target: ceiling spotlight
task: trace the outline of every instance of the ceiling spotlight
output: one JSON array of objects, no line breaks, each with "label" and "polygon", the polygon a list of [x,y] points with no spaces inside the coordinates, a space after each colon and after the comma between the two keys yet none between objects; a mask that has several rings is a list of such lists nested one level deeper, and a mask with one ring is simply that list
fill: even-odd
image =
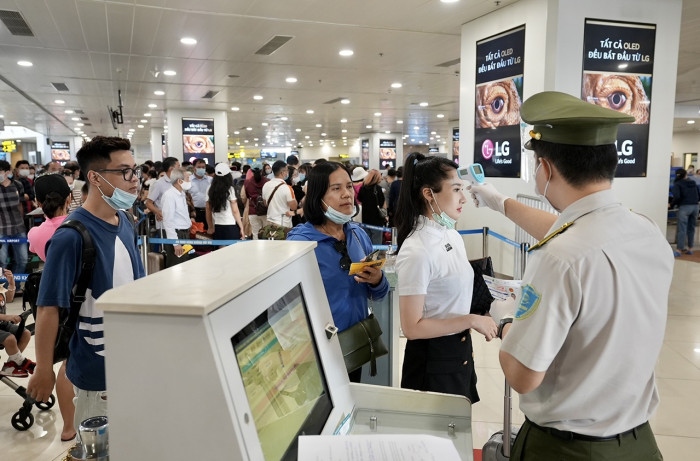
[{"label": "ceiling spotlight", "polygon": [[264,126],[269,126],[268,122],[262,122],[261,125]]},{"label": "ceiling spotlight", "polygon": [[26,67],[30,67],[33,66],[33,63],[29,61],[23,60],[19,61],[16,63],[20,66]]},{"label": "ceiling spotlight", "polygon": [[402,87],[402,84],[398,82],[395,82],[391,84],[391,87],[397,89]]},{"label": "ceiling spotlight", "polygon": [[263,98],[263,96],[261,95],[254,95],[253,98],[255,100],[262,100]]},{"label": "ceiling spotlight", "polygon": [[305,111],[307,112],[305,113],[310,114],[314,114],[314,110],[310,109],[309,109]]},{"label": "ceiling spotlight", "polygon": [[65,104],[65,101],[60,99],[58,99],[53,102],[56,104]]},{"label": "ceiling spotlight", "polygon": [[163,71],[163,74],[167,76],[174,76],[178,73],[176,71],[172,70],[167,70]]},{"label": "ceiling spotlight", "polygon": [[11,125],[16,125],[19,123],[15,121],[11,121],[10,124]]},{"label": "ceiling spotlight", "polygon": [[76,123],[76,125],[74,126],[78,127],[82,127],[85,125],[82,123]]},{"label": "ceiling spotlight", "polygon": [[283,121],[287,121],[288,119],[288,117],[284,116],[280,117],[280,120]]},{"label": "ceiling spotlight", "polygon": [[187,45],[195,45],[197,42],[197,40],[193,38],[189,37],[184,37],[180,39],[180,41],[181,43]]},{"label": "ceiling spotlight", "polygon": [[71,120],[74,121],[78,121],[81,119],[78,117],[72,117]]},{"label": "ceiling spotlight", "polygon": [[430,104],[427,102],[420,102],[419,105],[421,107],[426,107]]},{"label": "ceiling spotlight", "polygon": [[316,124],[315,127],[318,128],[322,127],[322,124]]},{"label": "ceiling spotlight", "polygon": [[379,117],[383,114],[380,112],[375,112],[373,115],[376,117]]},{"label": "ceiling spotlight", "polygon": [[246,130],[251,131],[252,131],[253,128],[251,127],[246,127]]},{"label": "ceiling spotlight", "polygon": [[146,123],[149,121],[145,119],[141,119],[140,122],[141,123]]},{"label": "ceiling spotlight", "polygon": [[287,77],[285,81],[288,83],[297,83],[298,79],[296,77],[290,76],[291,77]]},{"label": "ceiling spotlight", "polygon": [[346,98],[345,99],[341,99],[341,104],[350,104],[350,100]]},{"label": "ceiling spotlight", "polygon": [[165,92],[161,90],[156,90],[155,92],[154,90],[154,95],[161,96],[165,95]]},{"label": "ceiling spotlight", "polygon": [[139,124],[138,126],[137,124],[137,128],[144,128],[144,125]]},{"label": "ceiling spotlight", "polygon": [[148,107],[152,109],[155,108],[157,108],[157,104],[151,103],[152,104],[148,104]]},{"label": "ceiling spotlight", "polygon": [[63,112],[66,114],[72,114],[75,112],[72,110],[68,109]]},{"label": "ceiling spotlight", "polygon": [[153,115],[150,113],[144,113],[143,116],[146,117],[150,117]]},{"label": "ceiling spotlight", "polygon": [[687,124],[694,124],[695,122],[695,120],[689,120],[688,119]]},{"label": "ceiling spotlight", "polygon": [[350,49],[343,49],[339,51],[339,55],[344,57],[348,57],[353,55],[354,53],[354,51]]},{"label": "ceiling spotlight", "polygon": [[397,120],[397,122],[395,123],[399,124],[403,124],[404,123],[403,120]]},{"label": "ceiling spotlight", "polygon": [[444,118],[444,114],[437,114],[436,117],[441,119]]},{"label": "ceiling spotlight", "polygon": [[344,118],[340,120],[340,123],[347,123],[347,119]]},{"label": "ceiling spotlight", "polygon": [[231,107],[231,110],[234,111],[239,111],[240,109],[239,107],[235,106]]},{"label": "ceiling spotlight", "polygon": [[459,0],[439,0],[443,3],[455,3],[459,2]]},{"label": "ceiling spotlight", "polygon": [[367,130],[368,129],[371,129],[372,127],[372,125],[366,125]]},{"label": "ceiling spotlight", "polygon": [[296,132],[301,132],[301,129],[300,128],[296,128],[295,131]]}]

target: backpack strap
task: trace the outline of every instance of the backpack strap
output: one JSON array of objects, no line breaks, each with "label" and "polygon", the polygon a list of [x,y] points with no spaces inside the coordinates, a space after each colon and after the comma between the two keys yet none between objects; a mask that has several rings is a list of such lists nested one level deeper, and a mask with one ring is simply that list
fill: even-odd
[{"label": "backpack strap", "polygon": [[85,295],[92,278],[92,274],[95,266],[96,253],[91,236],[83,223],[76,220],[67,220],[58,228],[71,228],[79,232],[82,238],[83,246],[82,244],[81,266],[79,278],[74,288],[73,295],[71,298],[71,305],[69,321],[72,326],[77,320],[81,304],[86,300]]}]

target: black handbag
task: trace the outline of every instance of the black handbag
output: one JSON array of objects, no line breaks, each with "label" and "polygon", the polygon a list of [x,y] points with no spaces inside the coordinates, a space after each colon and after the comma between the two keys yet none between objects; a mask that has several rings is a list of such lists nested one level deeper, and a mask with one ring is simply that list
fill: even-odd
[{"label": "black handbag", "polygon": [[493,265],[490,257],[486,257],[469,261],[474,271],[474,279],[472,299],[470,310],[470,314],[484,315],[490,311],[491,304],[494,300],[483,277],[485,275],[494,277]]},{"label": "black handbag", "polygon": [[376,363],[376,359],[384,355],[388,354],[388,350],[381,338],[382,330],[375,316],[372,312],[367,318],[362,320],[349,328],[339,333],[338,336],[347,371],[349,373],[358,369],[368,362],[371,364],[370,369],[370,376],[374,376],[377,374]]}]

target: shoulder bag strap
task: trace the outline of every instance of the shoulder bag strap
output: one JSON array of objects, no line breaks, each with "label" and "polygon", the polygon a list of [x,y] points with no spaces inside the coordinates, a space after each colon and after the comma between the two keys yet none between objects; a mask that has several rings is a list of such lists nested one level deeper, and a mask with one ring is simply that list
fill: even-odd
[{"label": "shoulder bag strap", "polygon": [[81,304],[85,301],[85,295],[89,284],[92,278],[92,274],[95,266],[96,253],[93,242],[88,230],[82,222],[75,220],[66,220],[59,228],[65,227],[74,229],[80,233],[82,238],[83,246],[81,258],[81,265],[80,274],[71,299],[71,307],[69,320],[72,326],[77,320]]},{"label": "shoulder bag strap", "polygon": [[284,184],[287,184],[283,182],[276,186],[275,188],[271,194],[269,199],[267,200],[268,206],[272,201],[272,199],[275,193],[279,188],[280,187]]}]

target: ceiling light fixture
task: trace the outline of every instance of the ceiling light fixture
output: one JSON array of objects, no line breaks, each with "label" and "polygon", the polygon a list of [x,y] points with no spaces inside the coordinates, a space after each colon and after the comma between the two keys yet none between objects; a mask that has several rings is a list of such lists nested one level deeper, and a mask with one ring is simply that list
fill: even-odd
[{"label": "ceiling light fixture", "polygon": [[197,42],[197,40],[193,38],[189,37],[184,37],[180,39],[180,41],[181,43],[187,45],[195,45]]},{"label": "ceiling light fixture", "polygon": [[53,102],[56,104],[65,104],[65,101],[60,99],[58,99]]},{"label": "ceiling light fixture", "polygon": [[307,112],[305,113],[310,114],[314,114],[314,110],[310,109],[309,109],[305,111]]},{"label": "ceiling light fixture", "polygon": [[167,70],[163,71],[163,74],[167,76],[174,76],[178,73],[176,71],[172,70]]},{"label": "ceiling light fixture", "polygon": [[376,112],[373,114],[375,117],[379,117],[382,116],[382,113],[380,112]]},{"label": "ceiling light fixture", "polygon": [[694,124],[695,122],[695,120],[689,120],[688,119],[687,124]]},{"label": "ceiling light fixture", "polygon": [[29,61],[23,60],[21,60],[17,62],[18,65],[24,67],[32,67],[33,65],[33,63]]},{"label": "ceiling light fixture", "polygon": [[165,92],[161,90],[156,90],[155,92],[154,90],[154,95],[161,96],[165,95]]},{"label": "ceiling light fixture", "polygon": [[149,112],[145,113],[142,115],[145,117],[150,117],[153,115]]},{"label": "ceiling light fixture", "polygon": [[403,124],[404,123],[403,120],[397,120],[397,122],[395,123],[399,124]]},{"label": "ceiling light fixture", "polygon": [[151,103],[152,104],[148,104],[148,107],[152,109],[155,108],[157,108],[157,104]]},{"label": "ceiling light fixture", "polygon": [[255,100],[262,100],[263,98],[263,96],[261,95],[254,95],[253,98]]},{"label": "ceiling light fixture", "polygon": [[347,123],[347,119],[344,118],[340,120],[340,123]]},{"label": "ceiling light fixture", "polygon": [[436,117],[441,119],[444,118],[444,114],[437,114]]},{"label": "ceiling light fixture", "polygon": [[350,104],[350,100],[346,98],[345,99],[341,99],[341,104]]},{"label": "ceiling light fixture", "polygon": [[75,112],[72,110],[68,109],[63,112],[66,114],[72,114]]},{"label": "ceiling light fixture", "polygon": [[297,83],[298,79],[296,77],[290,76],[291,77],[287,77],[285,81],[288,83]]},{"label": "ceiling light fixture", "polygon": [[339,55],[345,57],[353,56],[354,55],[354,51],[350,49],[343,49],[339,51]]},{"label": "ceiling light fixture", "polygon": [[391,87],[397,89],[402,87],[402,84],[398,82],[395,82],[391,84]]},{"label": "ceiling light fixture", "polygon": [[427,102],[420,102],[419,105],[421,107],[426,107],[430,104]]},{"label": "ceiling light fixture", "polygon": [[231,110],[234,111],[239,111],[240,109],[239,107],[235,106],[231,107]]}]

